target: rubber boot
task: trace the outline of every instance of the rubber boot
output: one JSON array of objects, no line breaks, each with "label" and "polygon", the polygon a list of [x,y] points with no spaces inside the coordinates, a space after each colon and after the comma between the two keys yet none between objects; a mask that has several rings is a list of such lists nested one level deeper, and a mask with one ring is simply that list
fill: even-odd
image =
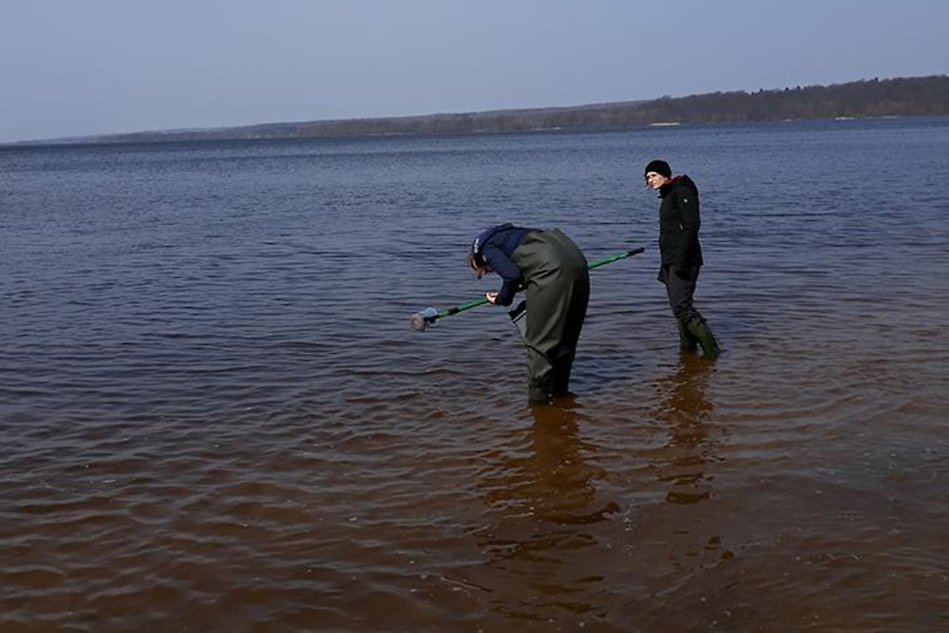
[{"label": "rubber boot", "polygon": [[549,403],[552,398],[552,385],[549,375],[543,379],[530,379],[528,385],[528,400],[530,404],[545,403]]},{"label": "rubber boot", "polygon": [[696,350],[698,345],[698,341],[689,331],[686,324],[682,320],[676,320],[679,337],[680,351],[685,352],[691,352]]},{"label": "rubber boot", "polygon": [[687,322],[686,327],[687,331],[695,338],[702,349],[705,357],[714,360],[720,354],[720,349],[715,338],[706,322],[700,318],[694,318]]},{"label": "rubber boot", "polygon": [[557,353],[557,356],[553,363],[553,369],[550,375],[551,394],[554,396],[564,395],[568,392],[575,352],[562,350]]}]

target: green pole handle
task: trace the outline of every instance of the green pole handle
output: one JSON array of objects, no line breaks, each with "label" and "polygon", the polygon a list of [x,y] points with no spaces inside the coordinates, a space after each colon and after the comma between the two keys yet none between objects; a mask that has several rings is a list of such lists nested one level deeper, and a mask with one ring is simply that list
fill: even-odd
[{"label": "green pole handle", "polygon": [[439,318],[459,313],[484,304],[488,303],[488,299],[483,297],[479,299],[470,301],[469,302],[440,311],[437,318]]},{"label": "green pole handle", "polygon": [[[459,305],[438,311],[435,316],[424,316],[424,321],[429,324],[433,323],[438,319],[463,312],[476,307],[489,303],[487,299],[483,297]],[[600,267],[644,252],[644,248],[640,247],[619,254],[596,261],[587,265],[589,271]],[[423,313],[419,313],[418,317],[422,318]]]},{"label": "green pole handle", "polygon": [[643,246],[635,249],[613,256],[596,261],[588,265],[588,269],[591,270],[616,261],[644,252]]}]

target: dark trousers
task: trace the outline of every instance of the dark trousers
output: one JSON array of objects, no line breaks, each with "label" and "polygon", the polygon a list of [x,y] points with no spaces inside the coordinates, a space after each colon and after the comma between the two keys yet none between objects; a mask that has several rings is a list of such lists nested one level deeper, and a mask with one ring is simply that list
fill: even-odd
[{"label": "dark trousers", "polygon": [[530,233],[512,255],[512,261],[521,269],[526,289],[527,322],[525,336],[529,389],[529,398],[533,401],[543,401],[551,396],[566,393],[576,349],[585,317],[590,292],[588,265],[582,252],[563,232],[556,230]]},{"label": "dark trousers", "polygon": [[689,268],[686,272],[689,279],[683,279],[677,275],[674,266],[663,266],[658,279],[665,284],[669,304],[676,319],[681,323],[686,323],[695,318],[704,319],[693,304],[693,298],[700,270],[700,267]]}]

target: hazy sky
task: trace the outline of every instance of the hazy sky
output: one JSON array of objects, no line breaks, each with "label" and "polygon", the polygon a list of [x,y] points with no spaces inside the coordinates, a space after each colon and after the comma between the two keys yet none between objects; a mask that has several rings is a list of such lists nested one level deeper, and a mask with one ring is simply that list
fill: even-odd
[{"label": "hazy sky", "polygon": [[949,72],[949,0],[685,0],[662,2],[627,0],[0,0],[0,142],[159,129],[228,126],[270,122],[477,111],[646,99],[725,90],[755,90]]}]

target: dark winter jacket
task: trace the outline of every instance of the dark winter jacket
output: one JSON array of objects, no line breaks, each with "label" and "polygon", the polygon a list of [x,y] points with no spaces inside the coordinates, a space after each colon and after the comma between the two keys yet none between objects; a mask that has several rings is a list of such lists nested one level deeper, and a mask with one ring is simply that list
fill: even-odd
[{"label": "dark winter jacket", "polygon": [[471,253],[483,261],[496,273],[503,279],[502,286],[495,301],[496,305],[506,306],[511,304],[516,293],[520,288],[523,282],[523,277],[520,268],[511,261],[511,256],[527,235],[536,229],[515,226],[510,224],[503,224],[486,229],[472,242]]},{"label": "dark winter jacket", "polygon": [[700,218],[698,189],[693,181],[685,174],[674,178],[659,189],[659,196],[661,200],[659,213],[660,217],[659,246],[663,269],[671,265],[678,271],[686,271],[701,266],[703,261],[699,238]]}]

